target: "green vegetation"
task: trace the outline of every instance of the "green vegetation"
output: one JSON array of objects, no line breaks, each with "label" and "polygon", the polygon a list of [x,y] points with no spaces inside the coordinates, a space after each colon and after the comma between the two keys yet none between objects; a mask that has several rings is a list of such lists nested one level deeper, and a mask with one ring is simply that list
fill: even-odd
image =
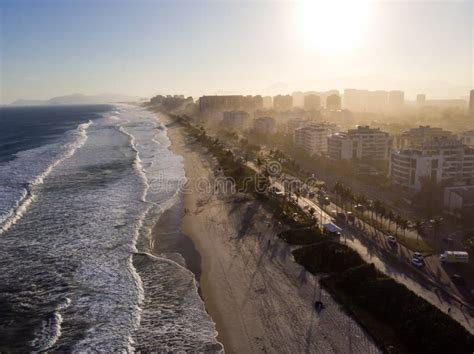
[{"label": "green vegetation", "polygon": [[322,234],[321,229],[312,227],[310,228],[306,228],[292,229],[284,231],[278,234],[278,238],[279,237],[284,240],[288,243],[294,245],[307,245],[324,240],[328,240],[328,237]]},{"label": "green vegetation", "polygon": [[331,241],[322,241],[317,243],[294,250],[293,253],[296,261],[312,273],[331,273],[329,277],[323,278],[320,282],[373,337],[383,350],[392,353],[470,353],[474,347],[474,337],[467,332],[461,325],[429,303],[402,285],[375,269],[374,265],[365,263],[357,253],[345,245]]},{"label": "green vegetation", "polygon": [[413,205],[418,211],[422,213],[427,217],[431,217],[438,214],[442,212],[443,200],[443,186],[437,183],[429,177],[424,176],[420,178],[421,187],[420,191],[416,194]]},{"label": "green vegetation", "polygon": [[398,237],[398,242],[406,247],[411,250],[417,252],[419,252],[425,255],[432,254],[435,252],[435,249],[422,239],[418,238],[419,239],[415,239],[408,237]]},{"label": "green vegetation", "polygon": [[356,266],[364,264],[364,262],[357,252],[344,245],[334,241],[321,241],[321,242],[294,250],[293,253],[296,262],[304,266],[309,271],[314,274],[323,272],[324,273],[340,272]]},{"label": "green vegetation", "polygon": [[302,211],[298,206],[284,197],[271,195],[272,194],[257,194],[257,198],[264,203],[265,207],[266,206],[276,219],[283,223],[284,223],[293,228],[312,228],[316,222],[316,220],[307,214]]},{"label": "green vegetation", "polygon": [[474,347],[474,338],[464,327],[429,303],[399,283],[379,272],[371,265],[366,264],[326,278],[321,280],[321,284],[358,319],[359,323],[368,330],[383,349],[392,353],[471,353]]},{"label": "green vegetation", "polygon": [[[421,238],[422,222],[420,221],[413,223],[407,220],[400,215],[397,215],[379,200],[370,201],[363,195],[357,195],[353,194],[352,190],[340,182],[336,182],[333,189],[335,194],[339,197],[339,204],[344,208],[352,209],[353,205],[357,204],[361,206],[362,210],[355,210],[355,215],[364,222],[369,225],[386,234],[391,234],[398,238],[398,242],[402,244],[413,251],[429,254],[434,252],[434,248]],[[410,229],[417,233],[418,238],[414,239],[406,236],[406,231]],[[435,227],[439,228],[443,219],[435,218],[436,223]],[[394,230],[390,229],[392,224],[395,226]],[[402,234],[397,233],[400,230]]]},{"label": "green vegetation", "polygon": [[237,191],[245,193],[260,190],[264,190],[265,188],[264,184],[268,184],[267,178],[262,175],[256,175],[255,172],[242,161],[236,159],[232,151],[225,149],[218,139],[210,137],[205,132],[193,130],[190,131],[193,136],[215,156],[223,172],[226,177],[231,177],[235,185]]},{"label": "green vegetation", "polygon": [[[385,352],[397,353],[472,353],[474,348],[474,338],[460,324],[408,289],[375,269],[374,265],[365,263],[357,252],[342,244],[331,240],[320,232],[311,216],[301,210],[295,203],[283,196],[278,196],[271,193],[259,193],[244,187],[243,192],[250,192],[265,204],[277,219],[289,225],[293,229],[280,233],[279,237],[294,245],[307,245],[293,251],[295,260],[313,274],[320,273],[330,273],[328,277],[319,281],[371,335]],[[231,151],[224,149],[218,140],[207,136],[203,131],[185,122],[191,133],[216,157],[226,176],[230,176],[236,179],[238,186],[241,179],[255,173],[244,163],[234,157]],[[341,197],[340,205],[357,202],[364,205],[371,214],[371,221],[378,222],[387,217],[397,228],[407,229],[409,223],[401,217],[387,211],[380,201],[371,203],[362,196],[355,196],[340,184],[336,193]],[[417,222],[414,227],[419,231],[421,223]]]}]

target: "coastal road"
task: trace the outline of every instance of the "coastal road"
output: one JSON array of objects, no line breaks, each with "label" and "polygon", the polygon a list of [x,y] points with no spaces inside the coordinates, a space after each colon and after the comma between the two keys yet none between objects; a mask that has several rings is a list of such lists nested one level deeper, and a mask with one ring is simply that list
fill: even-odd
[{"label": "coastal road", "polygon": [[[356,222],[353,224],[337,222],[338,226],[342,228],[340,240],[358,252],[367,262],[371,262],[381,271],[399,282],[437,307],[442,311],[448,313],[474,335],[474,312],[466,297],[470,296],[469,289],[461,289],[454,285],[449,275],[436,254],[425,258],[425,266],[419,269],[415,268],[410,262],[414,252],[399,243],[395,248],[387,240],[387,235],[356,217]],[[290,197],[297,201],[298,205],[306,212],[312,207],[315,211],[314,216],[320,219],[321,224],[336,222],[318,203],[309,198],[303,197],[297,197],[294,193],[290,193]],[[271,186],[284,193],[286,193],[284,183],[273,178]],[[257,172],[261,172],[260,168],[250,161],[247,165]],[[335,205],[331,204],[328,208],[339,209]]]}]

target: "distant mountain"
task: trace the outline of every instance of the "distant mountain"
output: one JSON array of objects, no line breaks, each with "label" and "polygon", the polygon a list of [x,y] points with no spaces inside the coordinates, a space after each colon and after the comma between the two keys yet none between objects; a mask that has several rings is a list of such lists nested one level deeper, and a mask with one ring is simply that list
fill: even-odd
[{"label": "distant mountain", "polygon": [[10,105],[19,106],[29,106],[40,105],[44,105],[45,103],[45,101],[39,100],[35,100],[19,99],[10,104]]},{"label": "distant mountain", "polygon": [[263,94],[272,96],[280,94],[287,94],[291,92],[290,87],[290,85],[284,82],[276,82],[263,90]]},{"label": "distant mountain", "polygon": [[27,106],[50,105],[57,105],[94,104],[111,103],[122,102],[141,101],[143,98],[137,97],[124,95],[110,94],[92,95],[74,94],[62,96],[52,98],[48,100],[33,100],[21,99],[17,100],[10,104],[12,106]]}]

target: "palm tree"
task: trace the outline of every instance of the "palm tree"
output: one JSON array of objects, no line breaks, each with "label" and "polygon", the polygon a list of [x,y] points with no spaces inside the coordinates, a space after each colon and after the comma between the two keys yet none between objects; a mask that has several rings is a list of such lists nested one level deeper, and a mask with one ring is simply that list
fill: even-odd
[{"label": "palm tree", "polygon": [[356,203],[361,205],[365,208],[367,206],[368,202],[367,198],[363,195],[357,195],[355,199]]},{"label": "palm tree", "polygon": [[443,224],[443,218],[439,216],[438,216],[431,220],[430,220],[433,230],[433,236],[436,240],[438,237],[438,232],[441,228]]},{"label": "palm tree", "polygon": [[390,232],[391,223],[394,222],[395,218],[395,215],[392,210],[389,210],[388,215],[387,213],[388,222],[389,220],[388,227],[388,231]]},{"label": "palm tree", "polygon": [[344,189],[344,187],[341,182],[337,181],[334,186],[333,189],[334,193],[338,196],[339,200],[339,204],[342,204],[342,196]]},{"label": "palm tree", "polygon": [[419,220],[417,220],[414,225],[414,230],[416,231],[417,235],[417,242],[419,242],[419,238],[423,232],[423,222]]},{"label": "palm tree", "polygon": [[404,219],[402,219],[401,222],[401,228],[403,231],[403,235],[405,239],[406,236],[406,231],[408,227],[409,223],[408,220]]},{"label": "palm tree", "polygon": [[377,220],[377,216],[382,214],[383,207],[382,203],[378,200],[375,200],[373,204],[374,204],[374,210],[376,217],[376,222]]},{"label": "palm tree", "polygon": [[382,227],[383,225],[383,223],[385,218],[387,214],[387,210],[383,204],[381,204],[379,208],[380,220]]},{"label": "palm tree", "polygon": [[395,237],[398,237],[398,233],[397,235],[398,230],[401,226],[403,222],[403,218],[399,215],[396,215],[395,218],[395,226],[396,224],[395,233]]}]

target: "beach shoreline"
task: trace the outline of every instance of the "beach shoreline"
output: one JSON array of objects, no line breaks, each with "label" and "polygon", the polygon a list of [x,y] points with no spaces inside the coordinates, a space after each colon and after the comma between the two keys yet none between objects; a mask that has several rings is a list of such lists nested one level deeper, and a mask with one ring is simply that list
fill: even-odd
[{"label": "beach shoreline", "polygon": [[[207,311],[215,323],[218,334],[217,339],[228,353],[276,351],[274,352],[339,352],[349,350],[362,353],[380,352],[371,338],[340,307],[318,284],[318,278],[313,276],[293,261],[290,246],[275,236],[282,228],[258,201],[247,195],[214,193],[214,188],[195,188],[203,179],[211,186],[216,176],[217,162],[202,146],[187,135],[185,128],[168,117],[159,114],[159,119],[167,128],[167,134],[171,144],[170,149],[173,153],[182,156],[187,182],[183,195],[181,232],[191,240],[200,258],[199,289]],[[323,314],[317,315],[313,308],[314,300],[323,298],[327,308]],[[155,226],[153,234],[156,243],[160,240]]]}]

